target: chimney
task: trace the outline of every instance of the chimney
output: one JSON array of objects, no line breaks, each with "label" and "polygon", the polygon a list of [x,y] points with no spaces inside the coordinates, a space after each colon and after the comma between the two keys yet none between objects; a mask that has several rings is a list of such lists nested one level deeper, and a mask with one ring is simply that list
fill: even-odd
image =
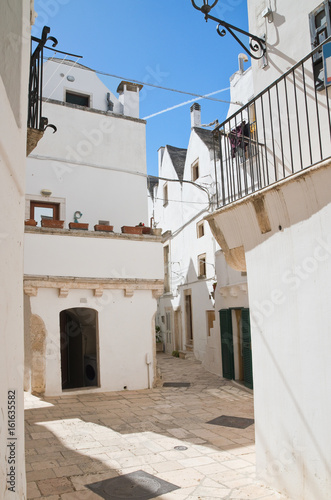
[{"label": "chimney", "polygon": [[190,109],[191,113],[191,128],[196,127],[201,127],[201,107],[198,103],[194,103],[191,107]]},{"label": "chimney", "polygon": [[165,148],[166,147],[160,147],[158,150],[158,164],[159,172],[160,172],[162,164]]},{"label": "chimney", "polygon": [[123,107],[123,115],[128,116],[135,118],[139,118],[139,93],[143,86],[138,84],[125,81],[123,81],[118,85],[117,91],[119,94],[119,101]]},{"label": "chimney", "polygon": [[240,53],[238,56],[239,73],[242,74],[244,73],[244,62],[248,62],[248,58],[246,54]]}]

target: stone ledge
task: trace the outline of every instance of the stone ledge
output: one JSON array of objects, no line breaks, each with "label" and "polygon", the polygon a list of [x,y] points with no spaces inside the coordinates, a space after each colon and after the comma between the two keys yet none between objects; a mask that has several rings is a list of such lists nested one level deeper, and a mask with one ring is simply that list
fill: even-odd
[{"label": "stone ledge", "polygon": [[63,236],[82,237],[95,238],[116,239],[140,241],[149,241],[162,242],[162,236],[158,236],[150,234],[146,234],[140,235],[134,234],[116,233],[100,231],[94,231],[71,229],[39,228],[41,227],[25,226],[25,233],[44,234],[51,234]]}]

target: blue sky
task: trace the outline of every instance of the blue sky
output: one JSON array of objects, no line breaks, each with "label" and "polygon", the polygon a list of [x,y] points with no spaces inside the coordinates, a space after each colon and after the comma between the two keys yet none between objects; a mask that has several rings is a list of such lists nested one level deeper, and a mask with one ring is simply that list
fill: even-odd
[{"label": "blue sky", "polygon": [[[204,95],[229,87],[229,78],[238,68],[238,55],[242,50],[229,33],[222,39],[216,32],[216,23],[212,21],[205,22],[203,15],[192,7],[191,0],[93,0],[35,0],[35,9],[38,15],[32,34],[39,37],[44,24],[51,28],[51,34],[59,40],[58,49],[83,56],[81,63],[96,70],[161,86]],[[190,107],[192,102],[147,120],[147,169],[149,174],[157,175],[157,151],[159,147],[168,144],[178,147],[187,147],[190,131]],[[141,103],[140,114],[142,118],[193,99],[191,96],[145,86],[141,92]],[[219,0],[212,14],[244,29],[248,29],[246,0]],[[216,119],[220,121],[226,117],[228,104],[207,100],[199,101],[202,107],[202,123],[210,123]],[[120,79],[99,76],[115,95]],[[229,90],[213,95],[217,99],[229,100]],[[200,6],[203,0],[195,0]]]}]

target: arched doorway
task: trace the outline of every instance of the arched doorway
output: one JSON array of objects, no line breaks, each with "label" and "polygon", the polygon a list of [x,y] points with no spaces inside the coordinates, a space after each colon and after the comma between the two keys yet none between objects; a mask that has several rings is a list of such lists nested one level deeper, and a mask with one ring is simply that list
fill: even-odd
[{"label": "arched doorway", "polygon": [[62,389],[70,389],[91,386],[99,386],[98,338],[97,317],[97,311],[89,308],[73,308],[61,311],[60,316],[61,362]]}]

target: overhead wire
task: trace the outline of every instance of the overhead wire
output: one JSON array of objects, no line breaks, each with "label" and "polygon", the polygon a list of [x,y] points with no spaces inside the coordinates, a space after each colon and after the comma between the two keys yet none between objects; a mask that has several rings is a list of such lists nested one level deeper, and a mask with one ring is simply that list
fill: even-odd
[{"label": "overhead wire", "polygon": [[[210,100],[216,102],[224,103],[229,104],[239,104],[233,101],[227,100],[218,99],[210,96],[213,94],[229,90],[229,87],[211,93],[206,95],[202,94],[195,93],[188,91],[181,90],[163,86],[126,77],[98,70],[91,68],[80,68],[95,72],[96,74],[131,82],[134,83],[171,92],[178,93],[191,96],[202,99]],[[64,53],[48,47],[44,47],[55,52]],[[49,59],[45,57],[44,59]],[[77,64],[77,61],[74,63]],[[74,56],[77,57],[81,56]]]}]

